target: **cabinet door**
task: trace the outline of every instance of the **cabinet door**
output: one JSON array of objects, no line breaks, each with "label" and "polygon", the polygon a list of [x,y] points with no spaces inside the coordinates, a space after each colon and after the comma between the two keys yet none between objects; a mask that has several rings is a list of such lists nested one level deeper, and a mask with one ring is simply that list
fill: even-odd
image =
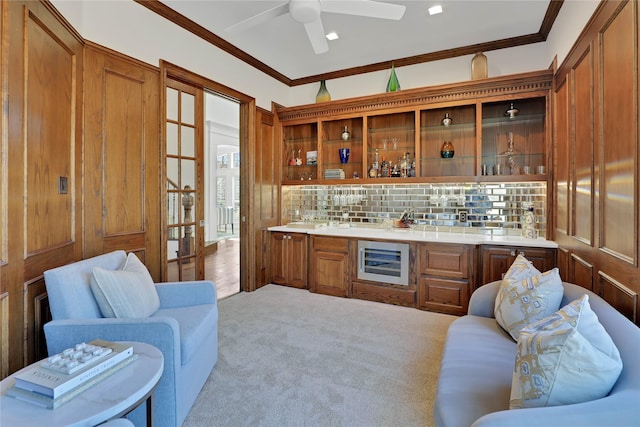
[{"label": "cabinet door", "polygon": [[471,274],[470,268],[473,249],[471,246],[450,244],[430,244],[421,245],[419,251],[420,273],[433,276],[461,279],[469,278]]},{"label": "cabinet door", "polygon": [[314,251],[314,267],[312,275],[312,291],[329,295],[340,296],[348,296],[348,255],[345,253],[337,253],[318,251]]},{"label": "cabinet door", "polygon": [[458,315],[465,315],[468,309],[469,291],[469,282],[465,280],[459,280],[431,277],[422,275],[419,282],[418,303],[418,307],[439,312]]},{"label": "cabinet door", "polygon": [[294,287],[301,288],[306,288],[307,284],[307,237],[303,234],[289,234],[287,240],[287,251],[288,255],[284,262],[287,263],[288,270],[287,279],[287,284]]},{"label": "cabinet door", "polygon": [[330,170],[342,169],[346,179],[362,177],[364,173],[363,164],[363,121],[362,117],[355,117],[355,118],[335,120],[329,120],[322,123],[321,144],[321,158],[319,174],[319,179],[331,179],[331,172],[325,177],[325,171]]},{"label": "cabinet door", "polygon": [[283,126],[283,181],[314,181],[318,179],[317,167],[318,161],[318,130],[317,123],[307,123],[305,124]]},{"label": "cabinet door", "polygon": [[528,179],[522,175],[538,175],[539,180],[546,176],[546,103],[546,97],[517,99],[487,103],[482,105],[482,164],[487,166],[487,175],[515,175],[514,179]]},{"label": "cabinet door", "polygon": [[482,266],[482,271],[480,284],[485,284],[493,281],[500,280],[507,271],[519,253],[525,256],[540,272],[544,272],[556,266],[556,249],[550,249],[526,247],[495,247],[483,246],[481,254]]},{"label": "cabinet door", "polygon": [[287,235],[284,233],[274,232],[271,233],[270,246],[270,256],[271,278],[269,282],[279,284],[287,284],[286,264],[286,257]]},{"label": "cabinet door", "polygon": [[[424,177],[445,176],[471,176],[476,175],[476,104],[471,104],[421,111],[420,116],[420,176]],[[453,148],[452,153],[442,149],[445,142],[449,142]]]}]

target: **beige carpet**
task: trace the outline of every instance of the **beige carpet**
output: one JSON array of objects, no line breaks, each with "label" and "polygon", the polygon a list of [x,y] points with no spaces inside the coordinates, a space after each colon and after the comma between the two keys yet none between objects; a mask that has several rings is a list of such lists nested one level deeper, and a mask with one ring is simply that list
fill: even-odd
[{"label": "beige carpet", "polygon": [[237,294],[219,302],[219,360],[182,427],[241,426],[389,426],[433,426],[433,400],[446,329],[456,317],[385,304],[313,294],[308,291],[273,285],[269,285],[254,292]]}]

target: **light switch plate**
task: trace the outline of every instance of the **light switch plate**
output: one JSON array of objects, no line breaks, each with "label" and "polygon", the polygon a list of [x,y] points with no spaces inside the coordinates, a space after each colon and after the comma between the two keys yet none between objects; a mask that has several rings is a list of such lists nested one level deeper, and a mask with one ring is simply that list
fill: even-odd
[{"label": "light switch plate", "polygon": [[58,185],[58,193],[61,194],[68,194],[68,177],[64,176],[59,176]]}]

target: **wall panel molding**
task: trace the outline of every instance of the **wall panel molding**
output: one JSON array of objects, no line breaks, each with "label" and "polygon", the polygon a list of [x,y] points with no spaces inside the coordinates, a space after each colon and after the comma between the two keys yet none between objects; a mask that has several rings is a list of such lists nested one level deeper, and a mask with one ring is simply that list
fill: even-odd
[{"label": "wall panel molding", "polygon": [[638,301],[638,294],[611,276],[601,271],[598,272],[599,282],[599,294],[608,302],[619,309],[623,314],[634,322],[638,321],[637,313]]},{"label": "wall panel molding", "polygon": [[580,257],[580,256],[572,252],[570,260],[570,281],[596,293],[593,282],[594,280],[594,268],[593,264]]}]

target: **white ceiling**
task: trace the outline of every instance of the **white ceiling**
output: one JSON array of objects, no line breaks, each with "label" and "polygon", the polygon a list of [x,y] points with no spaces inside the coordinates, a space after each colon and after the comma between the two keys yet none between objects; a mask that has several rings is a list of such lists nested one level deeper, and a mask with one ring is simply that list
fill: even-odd
[{"label": "white ceiling", "polygon": [[[407,10],[400,21],[387,20],[322,12],[321,17],[326,32],[335,31],[341,37],[337,40],[328,42],[330,51],[318,55],[314,53],[303,26],[287,14],[235,34],[224,31],[227,27],[266,10],[286,2],[286,0],[162,0],[162,3],[200,25],[231,44],[289,78],[296,79],[361,66],[509,38],[539,33],[550,0],[412,0],[406,1],[388,0],[386,2],[405,5]],[[441,4],[444,10],[443,14],[428,16],[427,9],[435,4]],[[326,1],[347,1],[343,0],[321,0]]]}]

